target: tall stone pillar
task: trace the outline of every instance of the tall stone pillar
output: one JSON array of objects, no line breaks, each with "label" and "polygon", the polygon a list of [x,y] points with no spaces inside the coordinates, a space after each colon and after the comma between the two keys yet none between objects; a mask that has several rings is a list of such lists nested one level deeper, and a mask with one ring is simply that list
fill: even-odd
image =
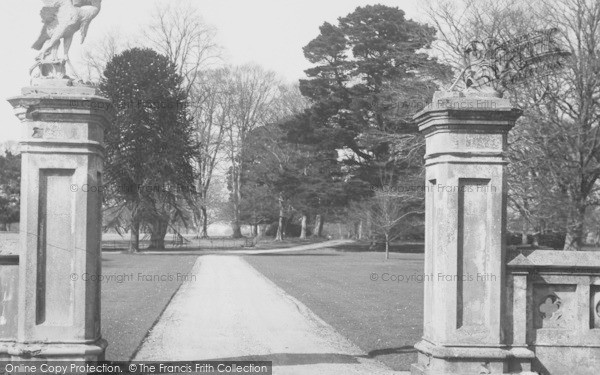
[{"label": "tall stone pillar", "polygon": [[506,163],[507,134],[521,113],[518,109],[512,108],[508,100],[490,96],[471,96],[456,92],[437,92],[432,103],[414,117],[426,139],[426,213],[424,307],[424,338],[415,346],[418,351],[418,362],[412,366],[412,374],[444,375],[449,374],[501,374],[527,371],[533,353],[525,347],[516,348],[505,345],[504,335],[505,283],[505,250],[504,239],[506,219]]},{"label": "tall stone pillar", "polygon": [[101,337],[100,314],[100,284],[97,278],[86,277],[101,274],[101,188],[103,161],[103,134],[108,122],[109,101],[98,95],[95,89],[87,87],[73,87],[68,80],[41,79],[36,86],[24,88],[20,96],[9,99],[23,125],[20,145],[22,158],[20,230],[21,234],[19,267],[18,320],[17,339],[9,353],[13,359],[54,360],[84,360],[91,361],[103,359],[106,343]]}]

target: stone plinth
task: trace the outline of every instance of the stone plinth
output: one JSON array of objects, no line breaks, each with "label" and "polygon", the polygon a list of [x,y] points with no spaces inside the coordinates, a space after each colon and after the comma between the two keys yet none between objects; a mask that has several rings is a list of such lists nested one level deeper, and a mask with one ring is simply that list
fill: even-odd
[{"label": "stone plinth", "polygon": [[509,254],[507,267],[509,295],[507,301],[508,319],[507,342],[512,345],[529,345],[535,352],[536,358],[532,366],[533,370],[543,374],[564,374],[595,375],[599,373],[600,363],[600,252],[537,250],[526,250],[519,253]]},{"label": "stone plinth", "polygon": [[21,96],[9,99],[23,125],[21,145],[22,158],[21,181],[21,199],[18,309],[19,313],[15,343],[7,348],[12,359],[33,359],[102,360],[106,342],[101,339],[100,320],[100,284],[97,277],[90,277],[88,281],[82,280],[88,276],[98,276],[101,272],[101,189],[95,189],[101,186],[104,154],[103,141],[104,128],[108,125],[109,100],[99,96],[93,88],[67,86],[64,80],[46,80],[46,85],[23,88]]},{"label": "stone plinth", "polygon": [[507,134],[522,112],[512,108],[508,100],[495,97],[464,96],[460,93],[445,93],[437,92],[429,106],[414,117],[426,139],[426,213],[424,303],[424,333],[422,341],[415,346],[419,352],[418,361],[412,368],[412,374],[499,374],[524,372],[529,370],[533,352],[525,346],[508,346],[504,340],[505,286],[504,262],[505,254],[504,238],[506,217],[506,162]]}]

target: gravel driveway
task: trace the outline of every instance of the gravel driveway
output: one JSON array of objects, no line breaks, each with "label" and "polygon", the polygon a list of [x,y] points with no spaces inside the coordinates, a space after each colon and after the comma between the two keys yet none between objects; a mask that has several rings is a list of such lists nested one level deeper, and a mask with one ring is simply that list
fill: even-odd
[{"label": "gravel driveway", "polygon": [[370,359],[361,350],[339,334],[300,302],[287,294],[239,257],[209,255],[198,258],[191,273],[197,277],[184,283],[144,342],[134,360],[260,360],[273,361],[275,375],[284,374],[362,374],[366,375],[389,374],[408,374],[401,372],[394,372],[376,360]]}]

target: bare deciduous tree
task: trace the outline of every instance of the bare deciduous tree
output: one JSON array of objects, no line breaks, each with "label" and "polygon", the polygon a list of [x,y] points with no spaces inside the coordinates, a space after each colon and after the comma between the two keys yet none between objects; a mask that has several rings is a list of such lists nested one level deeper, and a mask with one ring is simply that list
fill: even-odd
[{"label": "bare deciduous tree", "polygon": [[274,72],[267,71],[256,65],[244,65],[232,68],[228,80],[228,91],[231,101],[231,107],[226,116],[227,125],[226,136],[226,149],[228,160],[230,164],[229,184],[231,188],[231,199],[233,211],[232,229],[234,237],[241,237],[241,202],[242,198],[241,191],[243,160],[242,156],[246,145],[247,137],[250,132],[260,126],[268,124],[276,117],[271,106],[278,96],[279,80]]},{"label": "bare deciduous tree", "polygon": [[552,179],[555,188],[561,197],[561,201],[566,203],[566,233],[565,250],[580,250],[585,240],[585,220],[590,208],[599,205],[598,192],[598,181],[600,177],[600,2],[593,0],[568,0],[545,2],[532,10],[545,24],[558,26],[563,44],[572,55],[566,62],[564,70],[543,80],[544,86],[536,88],[535,95],[529,95],[528,109],[530,116],[538,125],[538,143],[543,146],[544,156],[542,165]]},{"label": "bare deciduous tree", "polygon": [[84,48],[82,57],[85,68],[86,75],[85,79],[90,82],[98,82],[103,76],[104,71],[108,62],[114,57],[125,50],[130,48],[133,44],[132,39],[123,36],[119,30],[111,30],[104,35],[100,40],[94,43],[86,45]]},{"label": "bare deciduous tree", "polygon": [[216,29],[204,22],[197,8],[188,0],[178,0],[162,4],[156,4],[152,20],[143,33],[150,46],[168,58],[176,67],[178,73],[183,80],[184,89],[188,97],[188,107],[196,132],[196,139],[200,147],[195,163],[198,174],[196,185],[197,193],[190,204],[200,237],[207,237],[209,192],[214,172],[218,164],[223,137],[225,133],[224,114],[227,110],[227,100],[223,91],[223,70],[209,70],[212,64],[220,61],[220,47],[215,43]]},{"label": "bare deciduous tree", "polygon": [[207,69],[213,63],[219,61],[220,49],[215,41],[216,29],[205,23],[197,8],[188,1],[171,1],[167,3],[157,4],[153,16],[153,20],[143,33],[150,46],[165,56],[176,65],[178,73],[183,79],[188,96],[203,69]]},{"label": "bare deciduous tree", "polygon": [[364,223],[369,223],[372,232],[384,239],[385,245],[386,259],[389,259],[389,243],[409,231],[406,229],[418,221],[422,221],[422,216],[424,212],[422,199],[411,192],[400,189],[383,189],[376,191],[373,197],[353,204],[350,209],[353,217]]},{"label": "bare deciduous tree", "polygon": [[202,238],[208,237],[208,212],[210,199],[209,195],[214,176],[215,170],[225,157],[222,148],[225,135],[228,127],[227,118],[232,109],[232,99],[229,92],[228,81],[229,69],[216,69],[203,72],[197,77],[191,97],[193,104],[189,107],[196,130],[197,140],[200,146],[196,166],[198,170],[197,192],[194,216],[199,232],[198,236]]},{"label": "bare deciduous tree", "polygon": [[434,54],[443,62],[455,68],[458,73],[465,65],[464,50],[471,41],[483,41],[488,38],[494,38],[501,41],[507,41],[514,37],[523,35],[540,27],[539,20],[529,11],[530,7],[529,3],[522,0],[427,0],[422,3],[422,8],[428,19],[437,29],[437,41],[433,44]]},{"label": "bare deciduous tree", "polygon": [[292,84],[280,84],[278,91],[278,95],[271,107],[274,117],[278,120],[288,118],[301,113],[308,108],[310,104],[307,98],[301,94],[298,83]]},{"label": "bare deciduous tree", "polygon": [[509,154],[512,162],[509,183],[510,204],[534,227],[544,227],[544,221],[552,221],[566,229],[565,250],[580,250],[585,236],[584,224],[588,208],[600,203],[597,196],[597,183],[600,176],[600,67],[600,4],[593,0],[542,1],[504,0],[499,2],[488,0],[481,1],[465,0],[457,3],[441,0],[429,2],[430,20],[438,27],[440,53],[451,61],[458,62],[465,42],[493,37],[506,40],[517,34],[524,34],[536,29],[559,28],[562,45],[572,54],[564,63],[564,70],[547,72],[541,71],[509,88],[510,97],[526,112],[510,135]]}]

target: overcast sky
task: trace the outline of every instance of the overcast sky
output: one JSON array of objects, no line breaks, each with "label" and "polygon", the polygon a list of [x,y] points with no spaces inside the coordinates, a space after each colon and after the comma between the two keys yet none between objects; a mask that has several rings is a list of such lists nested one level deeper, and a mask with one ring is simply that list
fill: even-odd
[{"label": "overcast sky", "polygon": [[[205,22],[217,28],[217,42],[224,48],[224,57],[227,62],[234,64],[254,62],[277,72],[286,80],[295,81],[303,76],[303,71],[309,66],[302,53],[302,47],[318,35],[320,25],[326,21],[335,23],[337,18],[346,15],[359,6],[378,3],[401,8],[406,12],[408,18],[419,19],[417,0],[268,0],[191,0],[203,16]],[[37,52],[30,48],[39,34],[41,27],[39,12],[43,4],[43,0],[0,0],[0,32],[4,52],[0,64],[0,143],[9,140],[17,140],[19,135],[19,122],[5,99],[19,94],[21,87],[29,85],[28,69],[32,66]],[[86,44],[96,42],[111,30],[118,30],[123,35],[136,35],[143,26],[148,23],[156,2],[172,2],[178,0],[104,0],[100,14],[91,24]],[[70,55],[76,65],[82,53],[79,34],[77,34]]]}]

